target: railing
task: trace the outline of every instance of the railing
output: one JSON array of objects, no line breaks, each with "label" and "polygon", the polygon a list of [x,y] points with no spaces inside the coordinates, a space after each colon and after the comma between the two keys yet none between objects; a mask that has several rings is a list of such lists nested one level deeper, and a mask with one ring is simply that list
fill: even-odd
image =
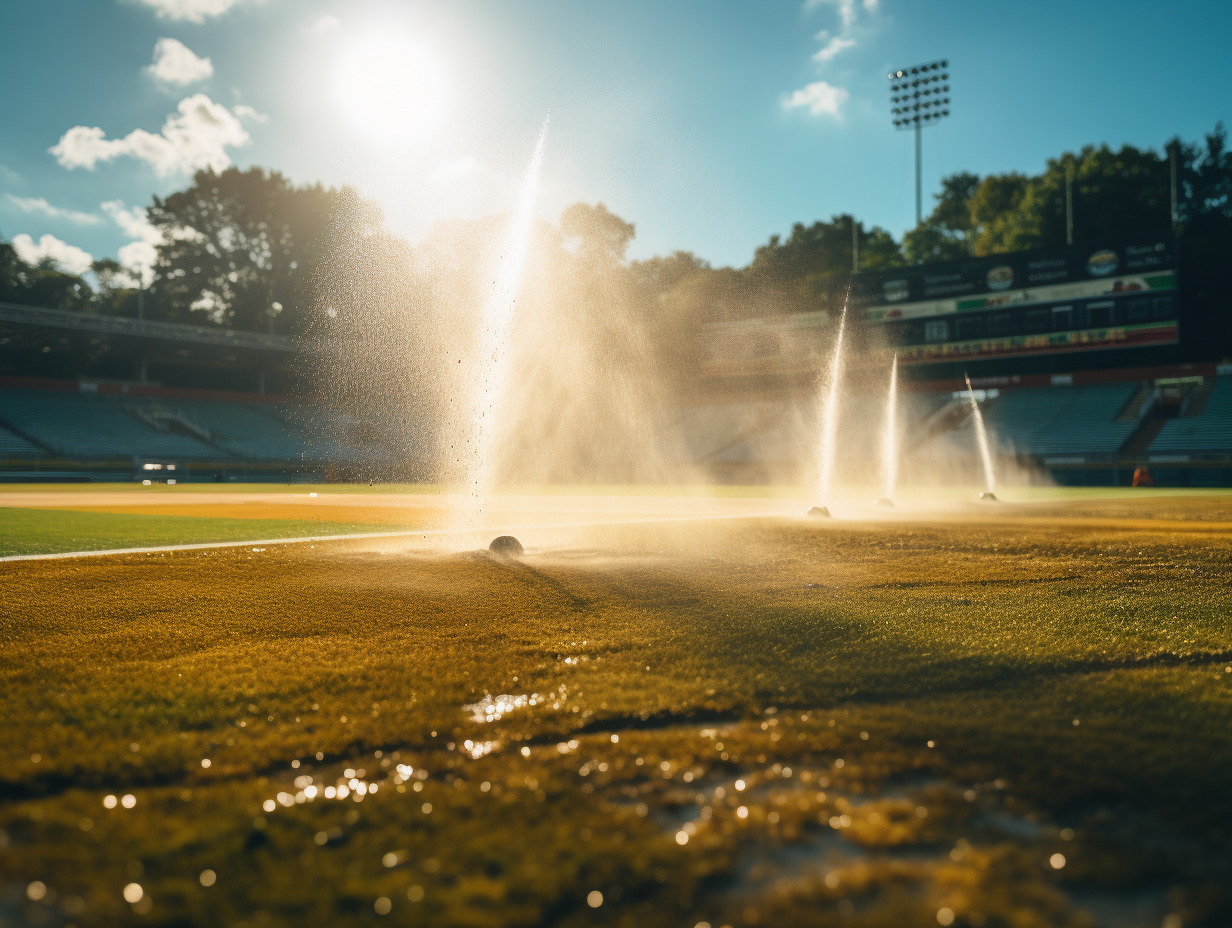
[{"label": "railing", "polygon": [[246,349],[287,353],[297,353],[299,348],[294,339],[284,336],[240,331],[229,329],[99,315],[91,315],[64,310],[29,306],[0,302],[0,321],[43,326],[80,331],[217,345]]}]

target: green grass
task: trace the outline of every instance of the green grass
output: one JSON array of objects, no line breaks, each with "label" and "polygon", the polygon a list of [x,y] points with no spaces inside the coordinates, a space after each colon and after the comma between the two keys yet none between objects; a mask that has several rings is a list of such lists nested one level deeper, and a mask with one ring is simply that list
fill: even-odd
[{"label": "green grass", "polygon": [[[211,924],[690,925],[935,925],[948,909],[955,925],[1060,926],[1220,925],[1229,917],[1232,724],[1231,528],[1020,520],[1008,513],[999,521],[875,525],[774,521],[603,527],[581,549],[535,551],[519,564],[476,554],[385,553],[356,541],[256,553],[241,549],[0,566],[0,919],[17,924]],[[496,693],[551,695],[489,724],[474,721],[464,705]],[[294,802],[296,792],[356,780],[379,787],[365,797]],[[1227,521],[1227,497],[1193,498],[1189,514],[1160,499],[1159,514]],[[129,795],[134,808],[105,808],[104,797]],[[128,882],[144,888],[136,907],[121,896]],[[25,896],[33,880],[51,891],[37,902]],[[464,742],[494,743],[477,759]]]},{"label": "green grass", "polygon": [[302,520],[203,518],[149,514],[122,514],[0,507],[0,555],[60,553],[120,548],[302,537],[394,531],[398,525]]}]

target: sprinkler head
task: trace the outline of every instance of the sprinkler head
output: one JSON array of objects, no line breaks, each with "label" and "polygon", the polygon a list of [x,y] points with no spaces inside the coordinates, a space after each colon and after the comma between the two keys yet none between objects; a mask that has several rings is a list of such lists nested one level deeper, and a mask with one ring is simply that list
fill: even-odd
[{"label": "sprinkler head", "polygon": [[877,500],[875,504],[876,506],[884,508],[893,508],[895,504],[889,497],[884,497]]},{"label": "sprinkler head", "polygon": [[496,538],[490,543],[488,551],[498,556],[507,558],[520,556],[524,553],[524,549],[521,543],[514,536],[508,535],[503,535]]},{"label": "sprinkler head", "polygon": [[823,506],[814,506],[807,512],[807,516],[811,518],[830,518],[830,513],[827,507]]},{"label": "sprinkler head", "polygon": [[998,497],[991,491],[984,491],[979,493],[979,500],[987,502],[996,502]]}]

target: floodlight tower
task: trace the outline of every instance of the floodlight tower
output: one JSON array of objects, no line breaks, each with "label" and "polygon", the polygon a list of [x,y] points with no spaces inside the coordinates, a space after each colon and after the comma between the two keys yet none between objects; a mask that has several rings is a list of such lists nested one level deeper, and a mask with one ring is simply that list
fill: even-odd
[{"label": "floodlight tower", "polygon": [[932,124],[949,115],[950,109],[948,60],[940,60],[921,65],[891,71],[888,75],[890,83],[893,124],[898,129],[915,129],[916,210],[917,227],[922,221],[921,176],[921,130],[923,126]]}]

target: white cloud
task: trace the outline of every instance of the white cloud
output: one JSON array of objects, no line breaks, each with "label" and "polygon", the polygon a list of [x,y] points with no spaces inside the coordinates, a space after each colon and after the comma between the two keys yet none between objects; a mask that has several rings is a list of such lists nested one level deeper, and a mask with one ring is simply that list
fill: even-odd
[{"label": "white cloud", "polygon": [[[857,17],[856,0],[806,0],[804,7],[807,12],[828,5],[834,6],[837,10],[844,30],[848,29],[854,24]],[[865,0],[864,5],[866,10],[874,12],[878,5],[878,0]]]},{"label": "white cloud", "polygon": [[841,116],[841,107],[848,98],[849,92],[844,88],[834,86],[823,80],[811,83],[793,92],[783,103],[786,109],[805,108],[813,115],[823,115],[837,118]]},{"label": "white cloud", "polygon": [[314,31],[321,33],[325,33],[333,31],[341,27],[341,21],[335,16],[329,14],[325,14],[315,21],[312,27]]},{"label": "white cloud", "polygon": [[89,225],[101,222],[101,218],[94,214],[53,206],[45,198],[37,197],[19,197],[12,194],[6,194],[6,198],[24,213],[43,215],[55,219],[63,219],[76,224]]},{"label": "white cloud", "polygon": [[250,0],[138,0],[144,5],[154,10],[159,18],[186,21],[201,24],[208,18],[220,16],[232,8]]},{"label": "white cloud", "polygon": [[242,119],[246,119],[263,124],[268,121],[268,115],[260,113],[251,106],[244,104],[239,104],[234,107],[232,111],[236,116]]},{"label": "white cloud", "polygon": [[857,44],[855,39],[841,35],[830,37],[827,31],[821,31],[816,38],[824,44],[821,49],[812,56],[814,61],[823,64],[827,62],[845,49],[853,47]]},{"label": "white cloud", "polygon": [[23,233],[13,237],[12,244],[18,256],[28,264],[36,265],[46,258],[52,259],[59,268],[70,274],[81,274],[90,269],[94,258],[87,252],[75,246],[70,245],[50,234],[44,234],[36,244],[30,235]]},{"label": "white cloud", "polygon": [[169,115],[160,133],[156,134],[138,128],[120,139],[107,139],[103,129],[96,127],[76,126],[67,131],[56,145],[49,150],[63,167],[92,170],[97,163],[109,161],[121,156],[130,156],[149,163],[160,177],[205,168],[221,171],[231,164],[228,148],[245,145],[251,140],[236,114],[202,94],[196,94],[179,102],[176,113]]},{"label": "white cloud", "polygon": [[117,255],[120,264],[140,277],[143,286],[149,286],[153,278],[153,269],[157,256],[156,247],[164,241],[162,233],[150,223],[146,211],[138,206],[128,210],[120,199],[101,203],[102,208],[116,223],[127,237],[134,240],[120,248]]},{"label": "white cloud", "polygon": [[153,63],[146,68],[154,79],[165,84],[183,86],[209,78],[215,72],[210,58],[201,58],[181,42],[173,38],[162,37],[158,40],[154,48]]}]

